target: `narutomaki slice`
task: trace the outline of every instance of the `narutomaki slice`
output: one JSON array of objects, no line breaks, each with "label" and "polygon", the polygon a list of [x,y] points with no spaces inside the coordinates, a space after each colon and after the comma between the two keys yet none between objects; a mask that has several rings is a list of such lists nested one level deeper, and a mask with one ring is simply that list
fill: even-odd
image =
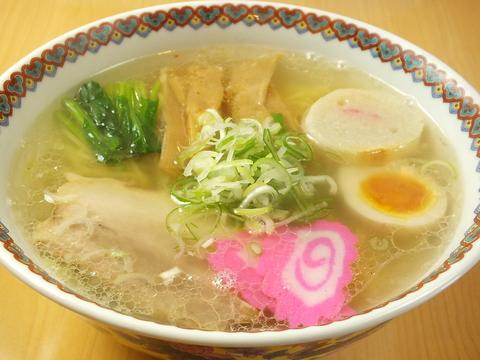
[{"label": "narutomaki slice", "polygon": [[352,281],[351,263],[357,259],[356,243],[358,239],[347,227],[337,222],[321,220],[309,226],[283,229],[275,234],[252,238],[242,232],[237,238],[218,241],[216,251],[208,256],[208,260],[212,268],[219,276],[226,277],[234,281],[234,286],[244,300],[258,309],[271,311],[278,321],[287,321],[290,327],[317,325],[333,320],[344,314],[353,312],[346,305],[346,293],[344,289]]}]

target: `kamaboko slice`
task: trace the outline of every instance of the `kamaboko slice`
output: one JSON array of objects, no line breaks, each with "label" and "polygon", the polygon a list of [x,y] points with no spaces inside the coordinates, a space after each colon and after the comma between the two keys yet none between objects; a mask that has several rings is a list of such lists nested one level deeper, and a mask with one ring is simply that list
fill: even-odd
[{"label": "kamaboko slice", "polygon": [[352,310],[346,306],[347,297],[345,289],[352,279],[351,263],[357,259],[356,243],[358,238],[345,226],[337,222],[321,220],[308,226],[284,228],[270,235],[252,236],[245,233],[238,234],[235,238],[216,241],[216,251],[208,256],[209,264],[220,279],[229,279],[232,286],[246,302],[258,309],[270,311],[278,321],[287,321],[291,328],[328,323],[346,314],[352,314]]},{"label": "kamaboko slice", "polygon": [[338,89],[322,97],[311,106],[303,121],[304,130],[319,146],[325,153],[330,154],[346,163],[357,162],[379,163],[407,153],[415,149],[423,130],[426,116],[415,103],[412,99],[401,95],[395,96],[383,92],[358,89]]}]

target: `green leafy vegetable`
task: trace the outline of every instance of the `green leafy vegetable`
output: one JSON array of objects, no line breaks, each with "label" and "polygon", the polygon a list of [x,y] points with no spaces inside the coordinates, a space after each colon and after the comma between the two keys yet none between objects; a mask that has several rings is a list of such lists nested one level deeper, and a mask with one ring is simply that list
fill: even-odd
[{"label": "green leafy vegetable", "polygon": [[64,99],[65,113],[60,118],[67,128],[75,137],[85,140],[90,146],[99,162],[108,163],[118,162],[134,156],[151,152],[156,152],[160,151],[160,145],[156,132],[156,121],[159,102],[158,95],[160,88],[158,83],[154,85],[151,91],[147,91],[144,83],[138,81],[118,82],[103,88],[95,81],[91,81],[82,85],[73,99]]},{"label": "green leafy vegetable", "polygon": [[[239,221],[249,230],[259,232],[272,232],[275,227],[327,215],[329,196],[336,194],[337,189],[335,181],[329,175],[311,176],[305,175],[304,163],[313,160],[313,153],[305,136],[288,132],[284,129],[281,115],[277,114],[269,121],[263,124],[254,119],[242,119],[236,123],[228,119],[223,119],[215,110],[208,110],[198,118],[201,129],[197,140],[180,154],[179,161],[184,170],[183,175],[172,185],[171,196],[180,206],[172,214],[183,213],[187,214],[190,230],[182,225],[186,220],[178,221],[176,216],[167,218],[167,227],[179,239],[192,240],[194,212],[205,207],[216,206],[222,213]],[[322,194],[319,184],[327,185],[329,194]],[[205,237],[209,234],[202,225],[202,230]]]}]

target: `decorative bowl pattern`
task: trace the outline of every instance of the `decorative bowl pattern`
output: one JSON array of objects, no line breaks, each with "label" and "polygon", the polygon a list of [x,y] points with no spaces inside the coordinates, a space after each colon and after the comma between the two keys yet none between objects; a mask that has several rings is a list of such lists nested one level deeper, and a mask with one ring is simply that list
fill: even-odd
[{"label": "decorative bowl pattern", "polygon": [[[274,4],[214,3],[203,2],[182,6],[164,6],[123,14],[70,33],[41,48],[37,53],[22,60],[2,76],[4,80],[0,94],[0,125],[6,130],[16,125],[16,113],[22,109],[22,102],[38,91],[38,85],[49,81],[64,69],[65,64],[78,62],[80,58],[100,57],[102,48],[122,46],[127,38],[133,38],[138,43],[158,33],[174,33],[179,29],[189,29],[200,32],[213,28],[218,32],[241,28],[242,34],[248,34],[249,30],[257,27],[268,28],[272,37],[283,36],[287,32],[299,37],[308,37],[311,42],[336,42],[348,44],[350,51],[365,52],[378,62],[377,66],[389,66],[392,72],[400,72],[411,78],[411,83],[420,91],[429,90],[430,101],[448,105],[444,111],[453,118],[447,121],[459,121],[458,135],[463,137],[462,154],[466,152],[465,141],[469,139],[469,151],[477,157],[476,162],[480,156],[480,106],[476,103],[478,96],[472,88],[468,97],[463,80],[457,76],[450,77],[446,73],[455,73],[444,66],[439,66],[430,60],[431,56],[419,54],[417,50],[410,50],[403,45],[404,41],[395,37],[381,35],[371,26],[315,10]],[[175,328],[177,332],[174,338],[166,335],[173,327],[155,324],[136,319],[133,326],[128,317],[105,309],[72,291],[50,276],[27,255],[19,244],[11,238],[4,216],[9,209],[0,209],[0,239],[6,251],[0,252],[0,258],[11,271],[37,289],[76,311],[114,326],[110,331],[127,343],[148,352],[160,354],[166,359],[178,358],[180,351],[197,354],[193,358],[309,359],[366,333],[371,328],[431,296],[450,283],[475,263],[479,256],[478,246],[474,244],[480,234],[480,204],[464,215],[472,220],[463,230],[465,234],[439,266],[412,288],[389,301],[351,318],[366,318],[351,327],[349,318],[339,321],[329,337],[325,331],[317,334],[309,329],[284,331],[292,333],[290,338],[266,341],[267,345],[280,344],[274,347],[262,346],[248,350],[247,346],[257,346],[260,342],[250,342],[249,333],[238,336],[248,340],[243,346],[229,347],[242,344],[240,340],[230,340],[235,334],[220,333],[224,340],[218,341],[208,332],[203,332],[202,339],[196,339],[198,331]],[[13,141],[4,130],[0,137],[0,145],[13,146]],[[189,334],[183,340],[187,343],[213,346],[190,346],[164,340],[182,340],[180,334]],[[16,264],[12,266],[12,260],[25,265],[32,274],[28,274]],[[401,300],[414,293],[420,294],[401,305]],[[478,178],[468,180],[473,188],[478,187]],[[440,282],[436,279],[443,273],[451,273]],[[465,260],[466,254],[473,249],[477,252]],[[39,283],[45,281],[56,286],[56,289]],[[469,174],[480,171],[478,164]],[[458,262],[463,262],[463,267],[453,267]],[[265,338],[268,333],[257,334]],[[89,303],[87,307],[78,303]],[[142,328],[145,322],[149,328]],[[425,87],[419,90],[419,84]],[[428,283],[429,289],[423,289]],[[269,333],[274,337],[280,335]]]}]

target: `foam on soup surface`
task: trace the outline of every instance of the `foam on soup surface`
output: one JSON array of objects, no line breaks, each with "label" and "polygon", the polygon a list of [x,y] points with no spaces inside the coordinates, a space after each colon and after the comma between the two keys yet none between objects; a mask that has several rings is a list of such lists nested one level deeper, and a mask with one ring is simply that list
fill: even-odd
[{"label": "foam on soup surface", "polygon": [[[374,307],[411,287],[439,260],[457,223],[461,192],[452,149],[437,127],[414,102],[377,79],[354,68],[318,56],[254,47],[226,47],[168,52],[137,59],[105,71],[81,84],[43,111],[22,143],[12,170],[9,193],[16,217],[49,273],[80,294],[108,308],[143,319],[189,328],[232,331],[256,331],[324,324]],[[414,119],[414,129],[408,128],[409,119]],[[398,120],[407,125],[397,128]]]}]

